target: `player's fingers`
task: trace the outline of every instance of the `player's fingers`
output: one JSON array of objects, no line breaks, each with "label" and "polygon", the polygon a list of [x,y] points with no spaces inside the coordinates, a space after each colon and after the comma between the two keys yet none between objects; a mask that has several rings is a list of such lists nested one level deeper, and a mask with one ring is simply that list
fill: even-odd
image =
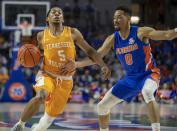
[{"label": "player's fingers", "polygon": [[111,71],[108,71],[107,80],[109,80],[111,76]]},{"label": "player's fingers", "polygon": [[63,75],[67,75],[69,73],[66,69],[63,73]]},{"label": "player's fingers", "polygon": [[108,70],[106,70],[105,73],[105,80],[109,80],[111,75],[111,72]]},{"label": "player's fingers", "polygon": [[63,73],[67,70],[64,68],[62,69],[60,69],[59,72],[61,74],[65,74]]},{"label": "player's fingers", "polygon": [[107,80],[107,73],[105,73],[104,78],[104,80]]},{"label": "player's fingers", "polygon": [[107,77],[106,73],[107,72],[103,72],[103,79],[106,80],[106,75]]},{"label": "player's fingers", "polygon": [[65,67],[66,66],[60,66],[59,68],[58,66],[59,73],[62,73]]},{"label": "player's fingers", "polygon": [[71,58],[65,57],[65,58],[68,62],[73,61]]}]

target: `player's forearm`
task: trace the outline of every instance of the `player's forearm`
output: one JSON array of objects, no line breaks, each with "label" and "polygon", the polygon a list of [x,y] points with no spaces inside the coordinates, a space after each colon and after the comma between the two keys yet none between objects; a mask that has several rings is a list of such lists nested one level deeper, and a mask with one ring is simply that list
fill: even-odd
[{"label": "player's forearm", "polygon": [[167,31],[165,36],[167,40],[172,40],[176,38],[177,38],[177,28],[175,28],[175,29]]},{"label": "player's forearm", "polygon": [[142,29],[144,32],[144,37],[149,38],[153,40],[174,40],[172,39],[177,38],[177,28],[170,30],[165,31],[155,30],[151,28],[139,28]]},{"label": "player's forearm", "polygon": [[106,66],[106,65],[102,59],[102,58],[99,53],[97,53],[94,49],[90,49],[87,53],[88,57],[94,62],[102,67],[102,66]]},{"label": "player's forearm", "polygon": [[91,60],[88,58],[85,59],[80,61],[76,61],[76,67],[79,68],[87,66],[88,66],[96,64]]}]

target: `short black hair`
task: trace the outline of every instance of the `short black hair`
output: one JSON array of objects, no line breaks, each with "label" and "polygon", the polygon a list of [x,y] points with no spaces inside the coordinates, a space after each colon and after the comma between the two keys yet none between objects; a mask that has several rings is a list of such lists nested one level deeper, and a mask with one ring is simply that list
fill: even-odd
[{"label": "short black hair", "polygon": [[[52,8],[51,7],[47,13],[46,17],[48,17]],[[49,26],[49,23],[46,21],[47,26]]]},{"label": "short black hair", "polygon": [[[55,6],[54,7],[51,7],[47,13],[46,17],[48,17],[52,9],[53,8],[58,8],[60,7]],[[49,25],[48,21],[47,24],[48,25]],[[60,8],[60,9],[61,9],[62,8]],[[63,14],[63,11],[62,12]]]},{"label": "short black hair", "polygon": [[[46,17],[48,17],[50,13],[53,8],[58,8],[62,9],[60,7],[54,6],[52,7],[51,7],[47,13]],[[63,11],[62,10],[62,12],[63,12]]]},{"label": "short black hair", "polygon": [[46,17],[48,17],[52,8],[51,7],[47,13]]},{"label": "short black hair", "polygon": [[124,11],[124,13],[130,16],[132,15],[132,10],[126,6],[120,6],[116,8],[115,11],[120,10]]}]

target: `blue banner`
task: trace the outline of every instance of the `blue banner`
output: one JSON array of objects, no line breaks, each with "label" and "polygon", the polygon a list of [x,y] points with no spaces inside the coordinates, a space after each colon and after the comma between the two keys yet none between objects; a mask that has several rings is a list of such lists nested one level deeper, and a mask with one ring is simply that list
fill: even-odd
[{"label": "blue banner", "polygon": [[17,59],[17,54],[20,47],[21,46],[17,46],[13,45],[12,52],[12,58],[11,67],[12,71],[9,80],[5,83],[4,87],[4,91],[2,96],[1,101],[6,102],[25,102],[29,101],[32,97],[32,93],[30,89],[29,84],[25,79],[24,75],[22,71],[22,67]]}]

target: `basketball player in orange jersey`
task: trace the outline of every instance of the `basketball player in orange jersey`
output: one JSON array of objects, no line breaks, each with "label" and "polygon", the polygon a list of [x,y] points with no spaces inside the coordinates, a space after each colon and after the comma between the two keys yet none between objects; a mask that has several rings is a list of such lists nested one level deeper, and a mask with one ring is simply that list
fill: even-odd
[{"label": "basketball player in orange jersey", "polygon": [[[73,85],[72,76],[74,73],[75,66],[69,61],[74,61],[76,55],[74,42],[95,62],[101,66],[104,74],[104,78],[107,79],[110,77],[110,71],[101,58],[97,52],[91,47],[88,44],[84,39],[81,33],[75,28],[63,26],[64,19],[63,16],[63,12],[59,7],[51,8],[47,15],[46,21],[47,21],[50,27],[37,34],[38,43],[40,47],[40,49],[44,51],[44,57],[41,70],[38,73],[36,77],[36,84],[34,87],[37,93],[35,97],[30,100],[26,106],[22,114],[20,121],[16,124],[14,126],[10,131],[22,131],[25,123],[29,119],[38,112],[40,105],[45,101],[45,111],[44,116],[40,119],[39,123],[32,127],[32,131],[45,131],[51,124],[56,117],[63,112],[63,110],[66,104],[71,91]],[[70,62],[67,64],[68,70],[72,69],[72,72],[65,74],[61,76],[60,70],[60,66],[67,63]]]},{"label": "basketball player in orange jersey", "polygon": [[[115,10],[114,17],[114,22],[115,32],[111,35],[107,37],[102,47],[97,52],[103,57],[109,52],[112,47],[116,55],[122,65],[126,71],[126,76],[115,84],[106,94],[102,100],[98,103],[97,108],[99,119],[100,131],[109,131],[108,127],[108,123],[110,118],[110,109],[115,105],[124,101],[129,102],[140,93],[142,93],[147,106],[148,115],[150,119],[152,128],[153,131],[160,131],[160,126],[159,109],[154,97],[154,93],[157,89],[159,85],[159,80],[160,74],[159,70],[156,66],[155,61],[151,53],[151,49],[149,39],[156,40],[171,40],[177,37],[177,28],[171,30],[163,31],[156,30],[152,28],[148,27],[139,27],[130,25],[131,15],[131,11],[128,7],[120,6]],[[87,59],[83,61],[79,61],[75,63],[77,67],[82,67],[94,64],[91,60]],[[62,72],[67,69],[63,67],[61,71]]]}]

